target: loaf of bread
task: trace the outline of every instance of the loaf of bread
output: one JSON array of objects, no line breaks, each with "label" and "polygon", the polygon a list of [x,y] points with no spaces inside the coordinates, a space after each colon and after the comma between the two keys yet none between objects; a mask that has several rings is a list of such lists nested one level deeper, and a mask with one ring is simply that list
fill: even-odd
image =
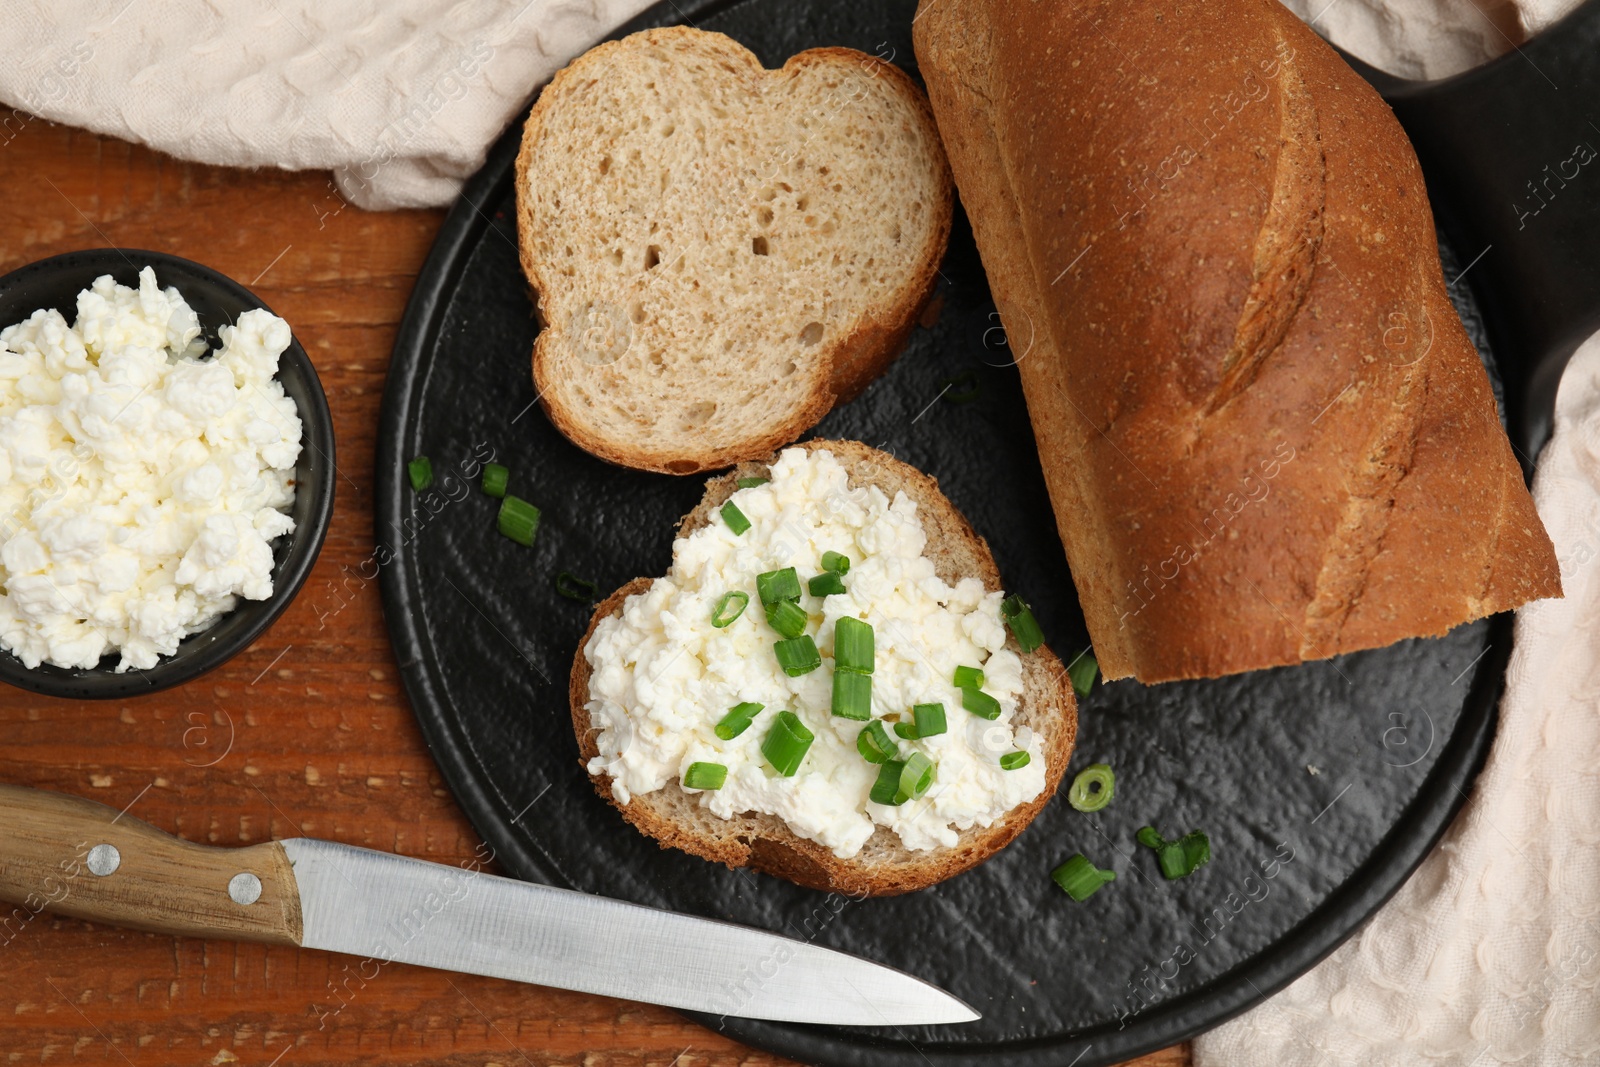
[{"label": "loaf of bread", "polygon": [[[1076,704],[1067,672],[1048,647],[1022,655],[1022,689],[1010,727],[1024,727],[1038,736],[1044,763],[1044,790],[988,826],[976,825],[961,831],[955,845],[921,850],[906,849],[896,835],[880,825],[856,855],[843,859],[815,841],[797,836],[778,816],[750,811],[727,820],[709,812],[696,796],[674,783],[620,802],[606,773],[594,775],[595,788],[636,828],[661,843],[731,867],[750,867],[817,889],[854,895],[892,895],[920,889],[953,876],[984,861],[1016,837],[1052,797],[1068,764],[1076,736]],[[986,543],[939,490],[936,481],[904,463],[859,442],[813,440],[798,447],[826,450],[847,469],[851,488],[875,486],[891,499],[901,491],[913,500],[927,541],[925,553],[934,563],[937,576],[952,585],[964,578],[979,578],[988,591],[1001,589],[1000,575]],[[570,677],[570,707],[583,765],[600,754],[597,725],[590,719],[592,666],[586,653],[601,620],[621,613],[628,597],[647,593],[654,580],[641,577],[623,586],[598,606],[574,659]],[[738,479],[767,476],[767,462],[749,462],[709,482],[703,500],[679,525],[680,538],[718,519],[718,510],[738,488]],[[952,705],[948,710],[951,731],[959,729],[969,713]],[[1016,653],[1016,639],[1007,635],[1006,647]]]},{"label": "loaf of bread", "polygon": [[914,29],[917,57],[1021,376],[1059,528],[1100,664],[1109,679],[1130,675],[1147,682],[1212,676],[1311,660],[1430,634],[1561,591],[1557,563],[1500,423],[1488,377],[1447,296],[1421,170],[1388,106],[1321,40],[1275,0],[1043,0],[1020,7],[997,0],[923,0]]},{"label": "loaf of bread", "polygon": [[953,200],[948,168],[926,99],[907,74],[878,58],[840,47],[803,51],[777,70],[765,70],[751,52],[724,35],[677,27],[645,31],[595,48],[573,62],[542,92],[527,121],[516,167],[520,256],[543,326],[531,360],[537,394],[552,423],[579,446],[615,464],[678,474],[717,470],[789,443],[880,375],[900,350],[933,286],[949,233]]}]

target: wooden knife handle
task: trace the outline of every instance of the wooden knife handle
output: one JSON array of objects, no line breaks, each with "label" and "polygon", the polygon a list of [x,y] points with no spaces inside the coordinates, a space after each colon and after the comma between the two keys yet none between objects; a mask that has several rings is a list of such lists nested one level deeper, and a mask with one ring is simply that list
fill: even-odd
[{"label": "wooden knife handle", "polygon": [[300,945],[302,932],[300,897],[292,869],[282,845],[275,841],[234,850],[188,843],[107,806],[81,798],[0,784],[0,899],[16,907],[0,909],[0,923],[44,911],[120,926],[169,934]]}]

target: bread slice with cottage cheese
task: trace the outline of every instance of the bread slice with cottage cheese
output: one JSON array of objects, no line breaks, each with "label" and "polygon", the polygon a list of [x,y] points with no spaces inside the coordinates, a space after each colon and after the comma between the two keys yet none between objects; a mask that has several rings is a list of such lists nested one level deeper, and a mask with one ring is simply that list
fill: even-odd
[{"label": "bread slice with cottage cheese", "polygon": [[954,197],[946,159],[926,99],[909,75],[885,60],[846,48],[812,48],[767,71],[753,53],[726,35],[685,27],[650,29],[599,45],[556,74],[528,116],[516,167],[520,257],[543,328],[533,348],[532,373],[541,404],[553,424],[577,445],[611,463],[678,475],[719,470],[792,441],[879,376],[902,349],[935,283],[951,226]]},{"label": "bread slice with cottage cheese", "polygon": [[[1008,631],[1005,647],[1022,658],[1022,688],[1011,723],[1031,729],[1040,740],[1045,770],[1043,789],[1032,799],[1013,808],[990,825],[960,830],[955,845],[916,850],[905,847],[894,832],[880,825],[855,855],[842,859],[831,849],[795,833],[776,815],[749,811],[726,819],[706,810],[703,793],[685,791],[675,781],[619,802],[608,773],[591,774],[596,790],[635,827],[660,843],[731,867],[750,867],[815,889],[852,895],[893,895],[921,889],[973,868],[1009,843],[1029,824],[1056,791],[1072,752],[1076,733],[1076,703],[1066,670],[1046,645],[1024,655]],[[924,553],[933,563],[938,577],[953,585],[963,578],[977,578],[988,592],[1001,589],[999,570],[986,543],[940,491],[935,480],[885,453],[856,441],[809,441],[797,448],[828,451],[847,470],[850,487],[875,486],[890,498],[903,491],[914,503],[927,540]],[[599,728],[591,718],[591,663],[586,653],[602,620],[620,615],[628,597],[648,593],[656,579],[638,578],[620,588],[598,606],[575,656],[570,676],[570,704],[582,767],[600,754]],[[747,463],[710,481],[700,504],[679,523],[679,538],[718,520],[719,509],[738,488],[739,478],[766,477],[776,457]],[[952,730],[965,710],[948,708]]]}]

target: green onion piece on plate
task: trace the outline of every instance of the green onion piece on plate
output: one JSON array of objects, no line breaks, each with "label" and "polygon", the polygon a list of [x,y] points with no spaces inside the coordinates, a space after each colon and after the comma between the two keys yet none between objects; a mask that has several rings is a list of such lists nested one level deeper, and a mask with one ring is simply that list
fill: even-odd
[{"label": "green onion piece on plate", "polygon": [[835,670],[832,681],[832,715],[848,719],[864,721],[871,719],[871,675],[847,671]]},{"label": "green onion piece on plate", "polygon": [[716,603],[711,618],[712,625],[717,628],[725,628],[741,616],[749,602],[749,595],[742,591],[735,590],[723,594]]},{"label": "green onion piece on plate", "polygon": [[801,595],[801,589],[795,569],[791,567],[759,574],[756,580],[757,592],[761,602],[765,607],[782,600],[797,600]]},{"label": "green onion piece on plate", "polygon": [[857,738],[857,748],[864,759],[870,763],[879,764],[885,763],[894,757],[898,749],[894,742],[889,737],[882,720],[872,722],[861,730]]},{"label": "green onion piece on plate", "polygon": [[1083,902],[1100,889],[1103,885],[1116,879],[1114,871],[1098,869],[1081,854],[1077,854],[1051,872],[1051,877],[1074,901]]},{"label": "green onion piece on plate", "polygon": [[598,584],[593,581],[579,578],[566,571],[561,571],[556,578],[554,584],[557,593],[566,598],[582,602],[590,602],[597,598]]},{"label": "green onion piece on plate", "polygon": [[795,774],[814,739],[814,735],[793,712],[785,710],[777,713],[773,724],[761,745],[762,754],[769,764],[783,776],[790,777]]},{"label": "green onion piece on plate", "polygon": [[967,687],[962,689],[962,704],[964,708],[973,714],[985,719],[997,719],[1001,712],[1001,706],[996,698],[975,688]]},{"label": "green onion piece on plate", "polygon": [[730,500],[724,504],[720,510],[721,516],[726,524],[735,535],[741,535],[750,528],[751,523],[738,507]]},{"label": "green onion piece on plate", "polygon": [[764,704],[752,702],[743,702],[730,709],[713,729],[718,738],[725,741],[734,739],[746,731],[752,723],[754,716],[764,709]]},{"label": "green onion piece on plate", "polygon": [[821,564],[824,570],[834,572],[840,575],[848,574],[850,566],[850,561],[847,555],[830,550],[823,553],[821,559]]},{"label": "green onion piece on plate", "polygon": [[481,478],[481,487],[483,492],[491,497],[502,498],[506,495],[508,485],[509,469],[501,464],[489,463],[483,467]]},{"label": "green onion piece on plate", "polygon": [[1002,615],[1024,653],[1031,653],[1041,646],[1044,640],[1042,632],[1029,607],[1019,596],[1014,595],[1002,601]]},{"label": "green onion piece on plate", "polygon": [[809,620],[807,614],[795,600],[779,600],[766,607],[766,617],[772,628],[787,638],[796,638],[802,635]]},{"label": "green onion piece on plate", "polygon": [[1170,878],[1169,869],[1182,871],[1175,876],[1184,877],[1210,861],[1210,845],[1208,835],[1196,829],[1185,836],[1177,843],[1182,852],[1182,864],[1181,868],[1167,862],[1162,862],[1163,874]]},{"label": "green onion piece on plate", "polygon": [[798,677],[811,672],[821,666],[821,657],[812,637],[808,635],[803,635],[796,638],[781,640],[774,644],[774,650],[780,665],[786,674],[791,677]]},{"label": "green onion piece on plate", "polygon": [[807,586],[808,590],[812,596],[822,597],[844,593],[846,588],[841,577],[837,572],[825,571],[809,579]]},{"label": "green onion piece on plate", "polygon": [[510,539],[524,546],[532,546],[540,521],[540,510],[535,506],[513,495],[506,495],[503,500],[498,513],[497,522],[499,532]]},{"label": "green onion piece on plate", "polygon": [[836,668],[843,670],[851,670],[869,674],[874,671],[875,643],[873,627],[869,624],[849,616],[838,619],[834,635],[835,647],[834,656]]},{"label": "green onion piece on plate", "polygon": [[1069,805],[1080,812],[1091,813],[1105,808],[1113,800],[1115,789],[1115,774],[1109,765],[1101,763],[1090,765],[1077,775],[1073,781],[1068,794]]},{"label": "green onion piece on plate", "polygon": [[941,396],[946,402],[956,405],[962,405],[972,402],[980,395],[981,389],[977,372],[970,369],[944,380]]},{"label": "green onion piece on plate", "polygon": [[407,463],[407,471],[410,483],[414,491],[420,492],[432,487],[434,480],[434,476],[431,461],[427,456],[418,456]]},{"label": "green onion piece on plate", "polygon": [[959,666],[954,670],[953,683],[957,688],[981,688],[985,680],[984,672],[979,668],[964,666]]},{"label": "green onion piece on plate", "polygon": [[925,794],[934,779],[934,764],[928,756],[919,752],[911,755],[905,761],[896,793],[896,803],[901,804],[919,798]]},{"label": "green onion piece on plate", "polygon": [[1168,880],[1177,880],[1187,876],[1210,860],[1209,839],[1204,832],[1195,829],[1177,841],[1165,841],[1153,827],[1146,826],[1138,831],[1136,838],[1139,843],[1155,850],[1162,875]]},{"label": "green onion piece on plate", "polygon": [[691,764],[685,773],[682,784],[685,789],[712,790],[720,789],[725,782],[728,771],[725,765],[709,762],[696,762]]},{"label": "green onion piece on plate", "polygon": [[741,489],[745,489],[754,488],[768,483],[769,479],[757,476],[738,478],[736,485]]},{"label": "green onion piece on plate", "polygon": [[1014,770],[1026,767],[1031,761],[1031,755],[1027,751],[1019,750],[1003,754],[999,759],[999,765],[1004,770]]},{"label": "green onion piece on plate", "polygon": [[878,776],[868,795],[873,802],[885,805],[895,806],[903,802],[896,799],[902,774],[906,761],[897,759],[891,759],[881,765]]},{"label": "green onion piece on plate", "polygon": [[1098,663],[1091,650],[1085,650],[1068,668],[1068,674],[1076,696],[1081,699],[1088,695],[1096,679],[1098,672]]},{"label": "green onion piece on plate", "polygon": [[945,710],[942,703],[916,704],[913,709],[914,726],[918,737],[924,738],[945,733],[947,729]]},{"label": "green onion piece on plate", "polygon": [[908,722],[902,721],[894,724],[894,731],[896,735],[903,739],[910,740],[915,740],[920,737],[914,722]]}]

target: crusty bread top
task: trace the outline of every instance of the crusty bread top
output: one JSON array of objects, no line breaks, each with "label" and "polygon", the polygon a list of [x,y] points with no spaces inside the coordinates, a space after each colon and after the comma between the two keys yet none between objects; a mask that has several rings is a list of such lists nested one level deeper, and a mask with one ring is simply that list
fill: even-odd
[{"label": "crusty bread top", "polygon": [[1039,0],[1022,16],[1000,0],[923,0],[914,30],[917,55],[1021,374],[1053,504],[1099,660],[1107,676],[1155,681],[1208,676],[1310,660],[1424,635],[1561,591],[1556,561],[1500,424],[1485,371],[1448,300],[1421,173],[1405,136],[1384,102],[1321,40],[1275,0]]},{"label": "crusty bread top", "polygon": [[[1064,666],[1046,646],[1024,655],[1008,634],[1007,647],[1022,655],[1024,686],[1014,721],[1038,733],[1046,762],[1045,787],[1035,799],[1012,810],[987,828],[976,826],[961,832],[956,846],[922,851],[905,850],[891,830],[880,827],[856,856],[841,860],[828,848],[793,834],[777,816],[750,813],[726,820],[712,814],[674,783],[618,804],[605,774],[592,776],[597,790],[632,824],[661,843],[732,867],[749,866],[814,888],[853,895],[891,895],[923,888],[971,868],[995,853],[1025,828],[1054,794],[1070,759],[1076,734],[1076,702]],[[854,441],[809,441],[798,447],[828,450],[847,469],[851,485],[875,485],[892,498],[900,490],[916,502],[927,540],[926,552],[940,578],[952,584],[965,577],[979,577],[989,591],[1001,588],[998,570],[987,545],[940,491],[935,480],[882,452]],[[597,608],[572,663],[569,698],[583,765],[598,754],[597,733],[588,713],[590,666],[584,652],[601,620],[620,612],[627,596],[647,592],[654,580],[639,578],[623,586]],[[747,463],[709,482],[701,503],[680,523],[679,535],[686,535],[706,524],[737,488],[738,477],[766,475],[769,459]]]},{"label": "crusty bread top", "polygon": [[516,165],[520,256],[544,325],[533,352],[533,373],[540,400],[555,425],[581,447],[611,462],[674,474],[720,469],[791,441],[882,372],[902,345],[935,280],[950,228],[953,199],[948,168],[925,97],[905,73],[879,59],[845,48],[810,49],[770,72],[744,46],[721,34],[679,27],[644,31],[590,50],[556,76],[530,113]]}]

